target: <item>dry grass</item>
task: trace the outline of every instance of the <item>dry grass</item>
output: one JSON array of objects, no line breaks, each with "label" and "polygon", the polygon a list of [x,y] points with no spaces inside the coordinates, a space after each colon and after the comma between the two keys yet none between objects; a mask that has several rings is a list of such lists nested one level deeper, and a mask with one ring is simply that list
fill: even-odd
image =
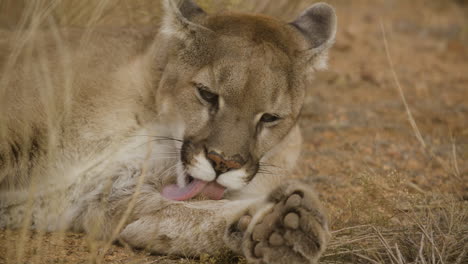
[{"label": "dry grass", "polygon": [[[468,176],[468,113],[466,101],[468,81],[466,77],[468,56],[466,45],[468,24],[463,18],[466,13],[466,6],[447,1],[355,1],[329,1],[336,6],[341,23],[336,47],[331,56],[331,71],[318,76],[317,87],[323,89],[319,91],[311,89],[305,108],[302,122],[305,130],[305,154],[298,173],[313,180],[330,211],[334,238],[322,259],[322,263],[432,263],[468,263],[468,205],[466,201]],[[16,0],[0,0],[0,29],[25,30],[16,37],[17,45],[3,65],[0,81],[0,99],[11,68],[20,53],[32,52],[28,42],[39,28],[48,28],[55,32],[60,27],[76,26],[88,28],[90,35],[96,26],[120,26],[157,24],[161,15],[159,1],[141,0],[108,0],[96,1],[48,0],[38,1]],[[0,263],[83,263],[87,262],[144,263],[240,263],[244,261],[226,252],[217,257],[203,256],[198,260],[156,256],[114,245],[109,241],[97,241],[81,234],[32,232],[27,227],[30,222],[27,218],[22,229],[0,231]],[[291,20],[302,8],[315,1],[285,1],[199,0],[200,4],[209,11],[232,10],[259,12]],[[45,87],[49,87],[51,73],[46,64],[38,65],[37,73]],[[420,48],[422,54],[413,54],[399,43]],[[51,87],[41,96],[45,102],[49,99]],[[368,142],[371,135],[377,143],[373,145]],[[64,66],[64,83],[69,74]],[[66,52],[58,50],[63,55],[66,66]],[[57,106],[51,106],[49,112],[55,112]],[[321,101],[335,105],[332,109]],[[354,100],[360,103],[355,111]],[[358,70],[355,66],[356,62],[362,63]],[[398,18],[408,19],[400,24]],[[462,25],[459,29],[450,25]]]},{"label": "dry grass", "polygon": [[349,221],[338,220],[335,224],[343,227],[333,232],[334,238],[322,260],[325,263],[396,263],[400,264],[411,263],[462,263],[467,260],[468,230],[468,207],[465,202],[457,200],[450,196],[430,195],[418,192],[414,193],[411,186],[401,178],[396,182],[397,175],[391,175],[392,182],[388,182],[388,178],[365,175],[361,179],[364,193],[354,197],[354,199],[346,210],[351,213],[354,224],[349,225]]}]

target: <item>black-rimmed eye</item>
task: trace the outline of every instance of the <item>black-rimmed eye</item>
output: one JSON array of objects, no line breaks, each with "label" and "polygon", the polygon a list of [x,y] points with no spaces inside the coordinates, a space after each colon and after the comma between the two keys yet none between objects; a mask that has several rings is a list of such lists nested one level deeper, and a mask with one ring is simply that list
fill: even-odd
[{"label": "black-rimmed eye", "polygon": [[217,105],[219,96],[218,95],[207,90],[207,88],[200,84],[196,84],[196,87],[201,98],[212,105]]},{"label": "black-rimmed eye", "polygon": [[280,118],[280,117],[275,115],[269,114],[263,114],[260,120],[262,122],[267,123],[271,123],[279,120]]}]

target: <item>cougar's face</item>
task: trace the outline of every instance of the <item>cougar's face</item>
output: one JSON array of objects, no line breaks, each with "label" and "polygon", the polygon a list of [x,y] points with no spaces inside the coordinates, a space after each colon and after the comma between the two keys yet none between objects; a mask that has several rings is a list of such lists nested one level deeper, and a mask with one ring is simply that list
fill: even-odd
[{"label": "cougar's face", "polygon": [[225,37],[218,40],[210,63],[196,67],[179,67],[177,63],[168,64],[161,88],[164,92],[162,105],[172,104],[171,110],[165,113],[179,118],[182,129],[178,135],[172,135],[183,140],[178,167],[178,186],[184,186],[193,181],[215,182],[220,187],[230,189],[240,189],[250,182],[262,166],[260,162],[262,156],[280,142],[287,134],[295,123],[302,103],[303,87],[296,87],[293,79],[290,59],[282,51],[267,43],[255,43],[232,37]]},{"label": "cougar's face", "polygon": [[178,123],[178,127],[171,136],[179,138],[181,142],[176,185],[166,186],[163,191],[163,197],[178,200],[186,200],[199,193],[205,193],[209,198],[220,199],[225,189],[237,190],[248,184],[262,167],[261,160],[264,155],[283,140],[294,125],[300,112],[305,92],[304,76],[311,73],[311,68],[320,64],[321,58],[333,41],[336,30],[336,20],[333,9],[325,4],[314,5],[301,14],[294,22],[286,23],[268,17],[239,14],[208,15],[191,0],[182,0],[177,7],[172,1],[165,1],[167,13],[162,23],[161,34],[166,36],[167,60],[157,92],[157,103],[161,120]]}]

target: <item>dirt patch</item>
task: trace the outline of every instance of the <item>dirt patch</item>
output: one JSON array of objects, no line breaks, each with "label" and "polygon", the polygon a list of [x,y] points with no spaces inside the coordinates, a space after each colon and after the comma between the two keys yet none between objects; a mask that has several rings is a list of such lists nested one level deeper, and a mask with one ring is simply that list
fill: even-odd
[{"label": "dirt patch", "polygon": [[[419,248],[421,240],[430,245],[430,236],[424,234],[431,227],[433,246],[424,248],[436,248],[441,243],[454,252],[446,250],[444,261],[466,263],[467,255],[461,255],[460,245],[468,244],[468,62],[468,29],[466,1],[328,1],[336,7],[339,19],[339,30],[336,45],[330,52],[329,70],[317,74],[315,82],[309,89],[302,115],[301,124],[305,140],[303,153],[296,175],[312,181],[329,211],[335,238],[323,261],[390,262],[389,252],[397,252],[393,243],[387,251],[382,241],[398,241],[403,248],[397,249],[404,255],[405,261],[417,261],[418,255],[411,252]],[[0,231],[0,263],[87,263],[99,250],[99,245],[80,234],[27,234],[23,239],[19,232]],[[238,262],[230,256],[221,259],[206,257],[195,260],[156,256],[119,246],[114,246],[105,254],[104,261],[110,263],[215,263]],[[259,1],[255,9],[276,15],[288,4],[283,1]],[[394,69],[390,67],[384,43],[383,28],[385,33]],[[285,14],[299,13],[294,9],[313,1],[299,1]],[[23,257],[16,249],[22,243],[27,246]],[[452,240],[444,240],[436,235],[453,234]],[[452,216],[453,226],[446,225],[445,215]],[[398,89],[392,70],[395,72],[402,90]],[[400,235],[411,230],[416,237]],[[426,218],[421,215],[437,216],[439,218]],[[414,121],[412,126],[408,109]],[[352,239],[364,242],[356,244]],[[402,95],[407,103],[406,109]]]}]

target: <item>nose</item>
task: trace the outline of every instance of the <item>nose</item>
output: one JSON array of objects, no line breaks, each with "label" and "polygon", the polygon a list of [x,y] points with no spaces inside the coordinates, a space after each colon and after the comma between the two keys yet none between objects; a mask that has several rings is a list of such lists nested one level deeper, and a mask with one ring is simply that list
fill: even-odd
[{"label": "nose", "polygon": [[228,171],[232,169],[237,169],[241,168],[244,164],[245,163],[242,157],[238,154],[228,159],[226,159],[221,155],[214,151],[210,151],[207,155],[208,160],[211,162],[217,176]]}]

